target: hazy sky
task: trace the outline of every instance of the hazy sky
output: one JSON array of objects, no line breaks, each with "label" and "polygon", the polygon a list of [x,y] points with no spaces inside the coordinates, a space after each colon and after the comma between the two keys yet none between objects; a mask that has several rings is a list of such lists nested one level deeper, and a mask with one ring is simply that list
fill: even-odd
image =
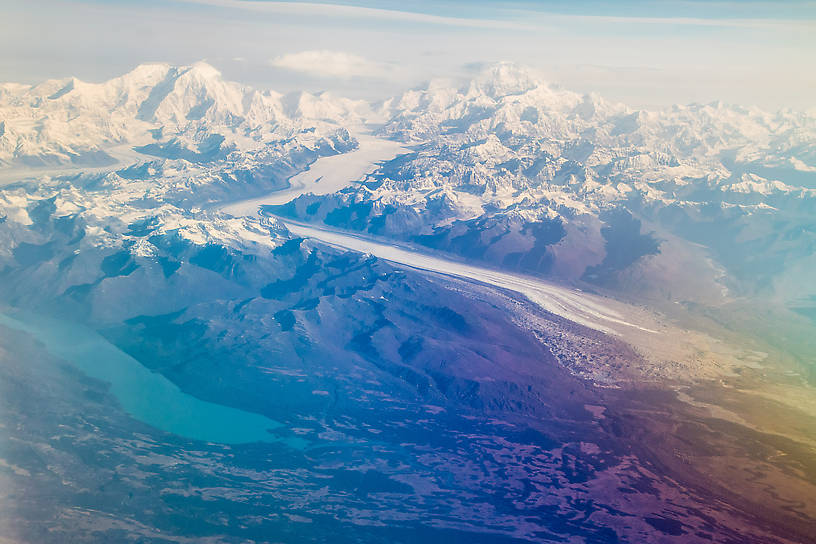
[{"label": "hazy sky", "polygon": [[297,89],[328,90],[354,97],[379,98],[415,85],[431,77],[462,77],[481,63],[508,60],[540,69],[549,80],[581,92],[595,91],[609,98],[640,106],[721,100],[767,107],[816,107],[816,2],[591,1],[445,2],[352,1],[324,3],[247,0],[0,0],[0,80],[32,83],[53,77],[74,76],[95,82],[126,72],[141,62],[156,61],[184,64],[206,59],[228,78],[284,92]]}]

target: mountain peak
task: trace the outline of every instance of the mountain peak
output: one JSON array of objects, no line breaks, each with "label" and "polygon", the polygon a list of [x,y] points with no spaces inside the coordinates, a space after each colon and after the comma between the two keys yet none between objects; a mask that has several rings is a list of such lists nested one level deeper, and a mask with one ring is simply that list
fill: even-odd
[{"label": "mountain peak", "polygon": [[112,82],[119,80],[130,85],[154,85],[164,80],[177,79],[183,76],[201,81],[221,80],[221,73],[214,66],[202,61],[189,65],[172,65],[168,63],[144,63],[137,66],[132,70],[119,78],[115,78]]},{"label": "mountain peak", "polygon": [[172,68],[171,64],[163,63],[144,63],[137,66],[130,71],[119,78],[114,78],[130,81],[150,81],[161,80]]},{"label": "mountain peak", "polygon": [[211,65],[204,61],[199,61],[189,66],[189,72],[194,74],[200,77],[208,79],[219,78],[221,77],[221,72],[217,69]]},{"label": "mountain peak", "polygon": [[485,67],[471,82],[467,94],[485,94],[495,99],[507,96],[521,94],[546,84],[533,70],[508,62],[501,62]]}]

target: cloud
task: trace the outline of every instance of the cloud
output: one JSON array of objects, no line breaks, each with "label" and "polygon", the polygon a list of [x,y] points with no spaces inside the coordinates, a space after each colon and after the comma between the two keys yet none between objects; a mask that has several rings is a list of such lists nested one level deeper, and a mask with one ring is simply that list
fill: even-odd
[{"label": "cloud", "polygon": [[274,67],[286,69],[323,77],[344,78],[360,77],[377,78],[384,77],[394,69],[391,65],[372,61],[356,55],[340,51],[322,50],[310,50],[296,53],[282,55],[274,58],[270,63]]},{"label": "cloud", "polygon": [[380,8],[375,8],[337,3],[325,3],[305,1],[292,2],[288,1],[228,0],[180,0],[181,2],[207,5],[277,14],[293,14],[328,17],[342,17],[362,19],[375,19],[388,21],[494,29],[500,28],[507,29],[516,29],[525,28],[532,31],[538,28],[518,21],[506,21],[502,20],[444,16],[416,11],[408,11]]},{"label": "cloud", "polygon": [[564,24],[600,24],[613,25],[636,24],[648,26],[658,25],[736,28],[796,29],[811,31],[816,27],[816,22],[810,17],[797,19],[748,17],[740,18],[667,16],[628,16],[585,14],[568,14],[538,10],[511,8],[501,9],[501,2],[496,2],[493,18],[455,17],[435,14],[419,11],[405,11],[396,9],[376,8],[340,3],[324,3],[312,1],[226,0],[179,0],[183,2],[277,14],[297,14],[311,16],[340,17],[463,27],[539,32],[543,25],[559,27]]}]

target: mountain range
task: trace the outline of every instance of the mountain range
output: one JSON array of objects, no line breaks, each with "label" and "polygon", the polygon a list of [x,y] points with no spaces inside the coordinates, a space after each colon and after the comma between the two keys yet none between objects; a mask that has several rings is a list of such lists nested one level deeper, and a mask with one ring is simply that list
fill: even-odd
[{"label": "mountain range", "polygon": [[[0,522],[0,540],[181,542],[192,536],[217,542],[259,541],[346,542],[805,542],[816,515],[812,392],[816,286],[816,114],[713,103],[644,111],[562,89],[525,68],[503,62],[485,67],[462,85],[439,80],[376,104],[305,92],[283,95],[228,82],[211,65],[148,64],[102,84],[63,78],[34,85],[0,84],[0,414]],[[229,409],[232,430],[267,419],[266,441],[221,443],[201,434],[200,414],[149,403],[110,368],[129,363],[174,395]],[[403,263],[294,232],[306,222],[312,230],[403,249],[410,257]],[[489,279],[490,271],[559,294],[546,305]],[[486,271],[482,278],[423,269],[418,260],[425,256]],[[607,329],[570,319],[565,300],[621,325]],[[262,205],[267,194],[293,197]]]}]

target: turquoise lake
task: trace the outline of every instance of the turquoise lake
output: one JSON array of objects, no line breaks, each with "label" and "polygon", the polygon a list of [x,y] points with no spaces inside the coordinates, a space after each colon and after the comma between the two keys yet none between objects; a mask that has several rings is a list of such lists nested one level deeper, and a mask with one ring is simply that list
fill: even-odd
[{"label": "turquoise lake", "polygon": [[280,423],[261,415],[202,400],[186,393],[165,377],[148,369],[137,360],[120,350],[96,332],[80,325],[38,316],[11,316],[0,313],[0,325],[30,334],[44,345],[51,354],[72,364],[88,376],[109,383],[111,392],[129,415],[160,430],[195,440],[228,444],[260,442],[284,442],[293,447],[302,447],[299,439],[282,439],[270,434],[270,430],[281,427]]}]

